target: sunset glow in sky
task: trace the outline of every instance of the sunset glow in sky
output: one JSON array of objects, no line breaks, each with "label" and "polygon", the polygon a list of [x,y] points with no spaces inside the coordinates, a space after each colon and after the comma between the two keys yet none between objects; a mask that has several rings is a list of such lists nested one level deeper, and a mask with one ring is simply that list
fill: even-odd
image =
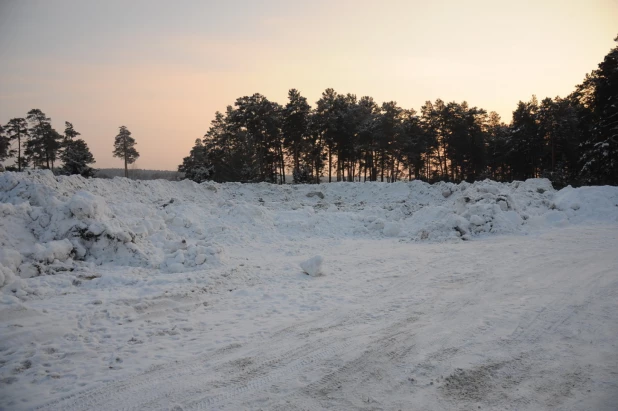
[{"label": "sunset glow in sky", "polygon": [[91,148],[98,168],[123,167],[122,160],[112,158],[112,143],[120,125],[126,125],[138,142],[138,168],[175,169],[189,152],[196,138],[203,137],[216,110],[223,111],[239,97],[257,92],[285,105],[288,88],[298,88],[313,106],[325,88],[332,87],[338,92],[372,96],[378,102],[396,100],[401,107],[419,109],[426,100],[467,101],[470,105],[497,111],[507,123],[518,100],[528,100],[534,93],[539,98],[568,95],[616,44],[612,41],[618,33],[618,0],[505,1],[497,0],[450,1],[280,0],[192,1],[156,1],[0,0],[0,123],[4,124],[13,117],[24,117],[29,109],[38,108],[46,113],[58,131],[64,132],[64,121],[71,121]]}]

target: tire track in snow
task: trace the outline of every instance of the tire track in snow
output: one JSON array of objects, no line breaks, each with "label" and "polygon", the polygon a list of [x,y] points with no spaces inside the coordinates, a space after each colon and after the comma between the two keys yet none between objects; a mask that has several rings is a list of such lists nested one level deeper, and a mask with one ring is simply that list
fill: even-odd
[{"label": "tire track in snow", "polygon": [[[256,379],[248,382],[242,371],[219,380],[203,379],[214,369],[220,369],[232,361],[220,361],[224,357],[238,353],[242,345],[233,344],[210,354],[180,362],[156,366],[152,370],[125,380],[107,384],[100,388],[79,392],[42,406],[36,409],[58,408],[65,410],[92,409],[111,409],[115,397],[122,397],[122,406],[118,409],[148,409],[147,405],[154,405],[161,399],[166,398],[170,401],[179,393],[179,398],[186,398],[191,391],[195,394],[203,394],[206,383],[224,386],[233,392],[211,396],[205,401],[209,404],[214,404],[249,390],[262,387],[280,376],[284,376],[322,358],[333,356],[344,351],[352,342],[346,341],[328,345],[328,339],[318,334],[308,344],[306,332],[301,331],[299,336],[304,340],[300,345],[283,353],[276,352],[270,359],[268,353],[248,353],[256,355],[262,355],[265,360],[247,370],[248,374]],[[358,313],[354,312],[325,321],[321,317],[305,324],[317,323],[313,329],[326,327],[332,328],[337,326],[346,327],[352,322],[352,317],[359,317]],[[293,329],[279,334],[277,339],[268,339],[268,344],[279,347],[290,340]],[[135,396],[130,393],[140,393]],[[288,367],[291,371],[285,372]]]},{"label": "tire track in snow", "polygon": [[[67,411],[83,409],[113,409],[114,400],[121,397],[119,409],[145,409],[156,407],[163,401],[169,403],[178,402],[187,403],[186,399],[200,395],[201,399],[190,402],[198,409],[221,403],[241,395],[261,390],[273,382],[289,376],[318,361],[335,357],[345,352],[352,344],[351,339],[330,343],[328,335],[319,336],[326,331],[334,332],[337,328],[345,332],[356,325],[379,321],[374,312],[375,306],[369,311],[362,307],[342,314],[335,310],[335,315],[322,317],[291,326],[273,334],[264,342],[278,348],[295,336],[304,340],[303,344],[282,354],[277,351],[273,354],[268,352],[248,353],[267,359],[254,366],[247,369],[244,376],[242,372],[219,380],[210,379],[206,377],[214,368],[220,368],[231,361],[221,362],[221,358],[239,350],[241,346],[234,346],[230,349],[225,348],[212,354],[171,364],[157,366],[151,371],[97,388],[75,393],[40,407],[37,409],[60,408]],[[401,285],[409,283],[409,278],[401,277],[381,290],[376,297],[388,294],[395,290],[402,292]],[[225,387],[227,392],[203,396],[209,389],[216,388],[213,384]],[[393,305],[393,300],[385,299],[383,309],[377,311],[389,313]],[[402,297],[396,301],[403,300],[409,301],[409,297]],[[364,301],[365,297],[357,297],[358,301]],[[221,363],[214,367],[217,362]]]},{"label": "tire track in snow", "polygon": [[[416,347],[414,340],[416,333],[408,328],[417,321],[419,317],[413,316],[388,326],[380,336],[369,342],[365,350],[360,350],[356,356],[342,366],[337,367],[316,381],[309,384],[293,396],[288,402],[295,404],[305,404],[313,402],[319,403],[313,409],[319,410],[325,407],[320,400],[331,399],[330,394],[340,389],[344,383],[356,387],[363,387],[362,381],[375,375],[377,379],[385,367],[390,367],[394,370],[402,366],[399,362],[408,356]],[[362,401],[373,402],[368,394],[359,393],[355,391],[356,396]],[[350,402],[347,398],[339,398],[340,401]],[[349,406],[358,407],[350,403]]]},{"label": "tire track in snow", "polygon": [[[574,284],[564,291],[556,298],[552,299],[550,303],[545,304],[530,321],[523,325],[520,323],[510,336],[511,341],[538,343],[542,336],[555,331],[575,314],[576,310],[591,303],[593,299],[608,293],[611,288],[598,287],[604,275],[610,273],[609,271],[603,271],[598,273],[589,281],[585,284]],[[583,289],[585,289],[587,296],[581,304],[573,304],[574,300],[578,294],[581,295]]]},{"label": "tire track in snow", "polygon": [[[107,403],[112,398],[121,394],[129,391],[151,386],[156,381],[160,381],[164,379],[173,379],[189,372],[194,369],[198,369],[203,368],[205,364],[229,354],[239,349],[241,344],[231,344],[210,354],[195,358],[179,362],[156,365],[149,370],[141,374],[119,381],[106,384],[101,387],[77,392],[34,408],[38,410],[51,409],[73,410],[90,409],[102,403]],[[133,409],[125,406],[117,409]],[[110,409],[107,405],[104,409]]]}]

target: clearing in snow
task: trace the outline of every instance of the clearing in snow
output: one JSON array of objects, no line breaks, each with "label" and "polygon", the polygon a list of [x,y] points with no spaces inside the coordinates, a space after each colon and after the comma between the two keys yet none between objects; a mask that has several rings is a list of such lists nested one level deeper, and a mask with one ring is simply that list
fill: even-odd
[{"label": "clearing in snow", "polygon": [[53,176],[50,172],[6,173],[0,176],[0,410],[86,410],[140,409],[195,410],[357,410],[506,410],[616,410],[618,398],[618,187],[554,188],[545,179],[505,184],[488,181],[473,183],[337,183],[314,186],[289,186],[91,179]]}]

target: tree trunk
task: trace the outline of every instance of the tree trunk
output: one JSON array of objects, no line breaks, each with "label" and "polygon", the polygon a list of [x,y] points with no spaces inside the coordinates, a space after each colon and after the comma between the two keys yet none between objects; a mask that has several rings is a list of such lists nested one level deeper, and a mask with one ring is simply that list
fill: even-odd
[{"label": "tree trunk", "polygon": [[551,151],[552,171],[553,173],[555,170],[555,149],[554,136],[552,132],[551,143]]},{"label": "tree trunk", "polygon": [[436,153],[440,169],[440,172],[441,176],[444,176],[444,171],[441,154],[440,153],[440,149],[439,147],[436,151]]},{"label": "tree trunk", "polygon": [[18,133],[18,171],[22,172],[21,167],[22,163],[21,158],[21,140],[19,132]]},{"label": "tree trunk", "polygon": [[128,178],[128,168],[127,157],[127,153],[126,136],[123,136],[123,142],[124,160],[125,174],[125,178]]},{"label": "tree trunk", "polygon": [[329,173],[328,171],[329,180],[328,178],[329,184],[332,180],[331,181],[332,173],[332,156],[331,147],[329,143],[328,153],[329,161]]},{"label": "tree trunk", "polygon": [[[364,169],[364,182],[368,181],[367,180],[367,176],[368,162],[368,156],[366,153],[366,161]],[[359,179],[360,181],[360,177],[359,175]]]},{"label": "tree trunk", "polygon": [[285,162],[283,148],[281,144],[280,146],[280,153],[281,165],[282,183],[284,183],[286,182],[285,173]]},{"label": "tree trunk", "polygon": [[335,166],[336,166],[336,178],[338,182],[342,180],[342,173],[341,156],[339,151],[337,154],[337,158]]},{"label": "tree trunk", "polygon": [[299,170],[299,152],[298,145],[295,145],[294,152],[294,170]]}]

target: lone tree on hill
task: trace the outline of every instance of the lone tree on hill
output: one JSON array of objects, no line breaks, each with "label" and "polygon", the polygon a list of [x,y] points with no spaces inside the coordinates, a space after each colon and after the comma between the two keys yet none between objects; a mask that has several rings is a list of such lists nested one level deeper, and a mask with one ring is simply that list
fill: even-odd
[{"label": "lone tree on hill", "polygon": [[131,133],[125,126],[121,126],[119,133],[115,138],[113,154],[113,157],[124,158],[125,172],[125,177],[128,177],[128,164],[132,164],[139,158],[139,154],[135,148],[136,143],[135,139],[131,137]]}]

